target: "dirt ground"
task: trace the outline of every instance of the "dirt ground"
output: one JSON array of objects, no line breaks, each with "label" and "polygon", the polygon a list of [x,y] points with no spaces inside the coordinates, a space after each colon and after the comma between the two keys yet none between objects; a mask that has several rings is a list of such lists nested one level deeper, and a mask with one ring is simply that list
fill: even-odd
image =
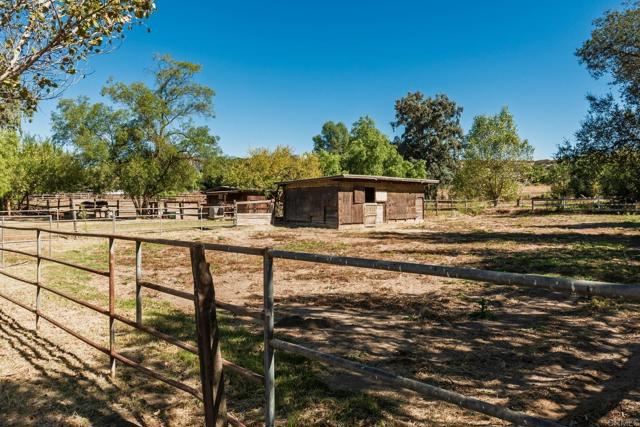
[{"label": "dirt ground", "polygon": [[[573,426],[640,426],[640,313],[636,304],[433,277],[275,260],[277,336],[488,401]],[[208,230],[165,233],[164,237],[301,251],[565,276],[640,284],[640,218],[631,215],[551,215],[429,216],[425,224],[344,231],[313,229],[212,227]],[[45,322],[36,334],[33,315],[0,298],[0,426],[198,425],[201,408],[187,395],[136,375],[129,368],[119,368],[116,380],[109,379],[107,358]],[[362,378],[279,354],[276,365],[279,425],[293,426],[424,426],[507,425],[499,421],[411,393],[394,393]],[[218,300],[259,308],[262,302],[262,260],[256,257],[208,251]],[[116,340],[127,355],[197,387],[193,362],[167,345],[145,340],[121,327]],[[144,279],[188,291],[192,286],[187,250],[153,245],[144,247]],[[145,290],[145,321],[188,338],[192,308],[188,303]],[[44,304],[45,311],[104,345],[107,341],[107,319],[47,294]],[[238,318],[228,318],[225,356],[259,370],[260,332]],[[47,264],[44,281],[97,303],[106,304],[106,281]],[[104,269],[106,245],[94,240],[66,239],[53,242],[53,255]],[[260,392],[230,378],[230,409],[249,426],[261,424]],[[132,317],[134,246],[120,242],[117,247],[119,313]],[[2,277],[0,289],[32,305],[35,290]],[[33,264],[25,259],[8,257],[9,272],[32,278]]]}]

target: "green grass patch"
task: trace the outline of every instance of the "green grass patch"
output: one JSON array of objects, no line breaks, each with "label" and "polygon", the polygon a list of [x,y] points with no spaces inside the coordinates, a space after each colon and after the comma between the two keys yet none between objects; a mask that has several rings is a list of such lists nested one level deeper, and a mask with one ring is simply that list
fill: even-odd
[{"label": "green grass patch", "polygon": [[345,243],[336,241],[330,241],[308,240],[300,239],[281,245],[276,246],[278,249],[297,252],[325,252],[338,253],[344,251],[349,248],[349,245]]}]

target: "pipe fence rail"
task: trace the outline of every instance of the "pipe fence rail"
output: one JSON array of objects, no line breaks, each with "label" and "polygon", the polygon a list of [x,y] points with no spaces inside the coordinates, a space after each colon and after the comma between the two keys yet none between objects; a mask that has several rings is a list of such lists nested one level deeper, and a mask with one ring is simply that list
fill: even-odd
[{"label": "pipe fence rail", "polygon": [[[35,314],[37,324],[40,317],[110,356],[112,375],[117,361],[186,392],[203,401],[205,408],[205,426],[212,426],[227,420],[231,425],[242,426],[241,422],[226,412],[226,401],[220,386],[225,368],[231,370],[250,380],[264,385],[264,426],[275,427],[275,394],[275,350],[292,353],[338,368],[360,374],[393,390],[409,389],[425,397],[443,401],[480,413],[507,421],[519,426],[556,427],[561,426],[556,421],[533,416],[409,378],[396,375],[392,372],[343,358],[275,337],[274,260],[278,259],[359,268],[477,281],[499,285],[536,288],[588,296],[621,297],[634,302],[640,302],[640,284],[636,285],[593,281],[531,274],[511,273],[477,269],[306,253],[260,248],[110,234],[65,232],[34,227],[24,228],[3,225],[4,229],[30,230],[36,233],[37,249],[36,254],[5,248],[1,250],[34,257],[37,261],[36,281],[27,280],[0,269],[0,275],[37,287],[36,307],[32,308],[3,293],[0,296]],[[152,335],[199,356],[200,366],[201,391],[152,371],[118,353],[115,343],[115,326],[117,321]],[[217,251],[263,257],[263,308],[262,312],[215,300],[213,281],[206,260],[206,251]],[[219,354],[219,343],[215,340],[217,333],[216,308],[231,312],[262,324],[264,339],[262,375],[222,359]],[[198,338],[198,347],[181,341],[142,323],[142,291],[143,287],[195,302],[196,311],[195,319]],[[142,246],[147,243],[190,249],[194,286],[193,293],[148,282],[142,279]],[[42,312],[40,301],[41,290],[48,291],[110,317],[110,348],[103,347],[61,324]],[[101,308],[43,284],[40,271],[42,261],[58,263],[109,278],[109,309]],[[44,233],[107,239],[109,243],[109,269],[104,271],[91,269],[41,254],[40,237]],[[135,242],[136,288],[136,320],[115,313],[115,257],[114,246],[116,241]],[[214,408],[223,408],[216,414]],[[213,404],[223,402],[223,406]]]}]

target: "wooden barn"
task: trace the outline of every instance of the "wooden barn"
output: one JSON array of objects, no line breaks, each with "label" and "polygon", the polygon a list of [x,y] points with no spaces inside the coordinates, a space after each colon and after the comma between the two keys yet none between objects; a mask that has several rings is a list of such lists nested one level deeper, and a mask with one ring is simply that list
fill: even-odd
[{"label": "wooden barn", "polygon": [[427,186],[437,184],[438,180],[400,178],[380,176],[352,175],[339,175],[277,183],[282,190],[283,216],[282,221],[286,225],[316,226],[334,228],[343,228],[363,226],[374,226],[378,224],[404,222],[422,222],[424,218],[424,199]]}]

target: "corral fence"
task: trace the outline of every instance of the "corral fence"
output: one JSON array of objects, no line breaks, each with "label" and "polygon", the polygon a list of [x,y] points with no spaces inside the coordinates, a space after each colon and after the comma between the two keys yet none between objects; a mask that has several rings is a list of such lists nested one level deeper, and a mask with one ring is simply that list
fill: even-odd
[{"label": "corral fence", "polygon": [[636,214],[640,212],[640,202],[627,202],[610,199],[594,198],[562,198],[558,199],[544,198],[535,198],[531,200],[530,208],[532,212],[538,210],[549,210],[575,212],[630,213]]},{"label": "corral fence", "polygon": [[[175,209],[165,206],[161,208],[146,208],[144,215],[135,211],[124,211],[105,207],[88,209],[82,208],[71,210],[40,210],[0,211],[0,220],[26,223],[37,222],[48,223],[48,227],[63,231],[86,232],[101,232],[107,229],[114,234],[134,232],[161,233],[170,231],[191,230],[203,230],[207,228],[209,217],[209,212],[205,207],[197,206],[190,207],[182,206]],[[231,221],[221,221],[218,225],[232,225]],[[43,229],[47,226],[42,223]]]},{"label": "corral fence", "polygon": [[425,215],[457,212],[477,214],[489,211],[503,209],[536,212],[547,212],[551,211],[562,212],[607,213],[627,213],[636,214],[640,213],[640,202],[626,202],[600,198],[532,198],[530,199],[518,199],[514,201],[492,200],[454,199],[435,199],[425,200]]},{"label": "corral fence", "polygon": [[[251,380],[262,383],[264,390],[264,424],[268,427],[275,427],[275,350],[291,353],[364,376],[392,390],[409,389],[425,397],[443,401],[522,426],[559,427],[557,422],[516,411],[383,370],[275,337],[274,261],[280,259],[303,262],[468,280],[508,286],[543,289],[589,296],[620,297],[636,302],[640,301],[640,285],[634,285],[591,281],[568,278],[492,271],[461,267],[454,267],[286,251],[269,248],[247,247],[106,234],[65,232],[32,227],[18,229],[35,233],[37,245],[35,253],[4,247],[0,250],[37,259],[36,281],[27,280],[0,269],[0,275],[36,287],[35,307],[20,302],[0,290],[1,297],[35,314],[37,326],[40,317],[109,356],[111,371],[114,376],[117,361],[186,392],[204,401],[205,426],[225,425],[227,421],[233,426],[242,426],[241,422],[227,413],[224,392],[220,386],[224,380],[224,369],[231,369]],[[115,341],[116,321],[130,326],[198,355],[200,362],[201,391],[168,378],[118,353]],[[215,300],[213,281],[206,259],[206,251],[218,251],[262,257],[263,289],[263,308],[262,312]],[[263,376],[220,358],[216,312],[216,308],[247,317],[263,326]],[[196,311],[197,348],[142,323],[142,288],[152,289],[194,302]],[[142,244],[157,244],[190,249],[194,285],[193,293],[144,281],[142,273]],[[41,279],[41,265],[43,261],[59,264],[109,278],[109,308],[105,309],[49,287]],[[45,314],[41,307],[41,292],[45,290],[109,317],[109,347],[103,347]],[[41,236],[48,233],[108,240],[109,270],[102,271],[42,255]],[[117,241],[135,242],[136,282],[136,320],[115,313],[115,245]],[[16,230],[17,227],[3,225],[4,230]]]}]

